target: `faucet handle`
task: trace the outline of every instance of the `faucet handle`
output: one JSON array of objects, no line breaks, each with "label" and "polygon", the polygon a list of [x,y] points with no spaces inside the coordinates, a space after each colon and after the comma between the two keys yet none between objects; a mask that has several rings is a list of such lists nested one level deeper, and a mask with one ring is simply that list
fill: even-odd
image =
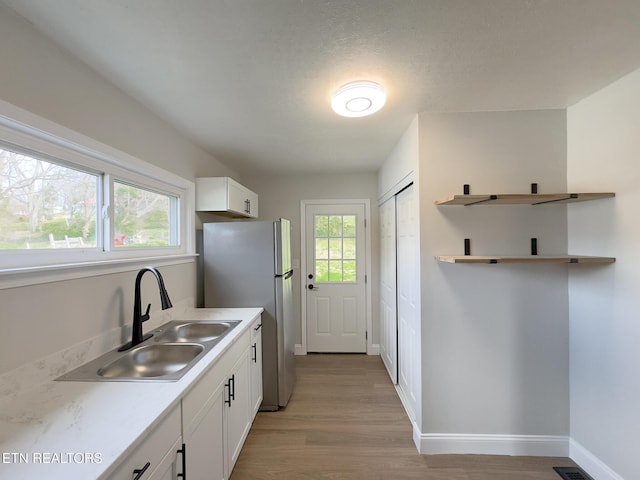
[{"label": "faucet handle", "polygon": [[148,320],[149,320],[150,316],[149,314],[151,306],[151,304],[148,304],[145,314],[141,316],[141,321],[144,322]]}]

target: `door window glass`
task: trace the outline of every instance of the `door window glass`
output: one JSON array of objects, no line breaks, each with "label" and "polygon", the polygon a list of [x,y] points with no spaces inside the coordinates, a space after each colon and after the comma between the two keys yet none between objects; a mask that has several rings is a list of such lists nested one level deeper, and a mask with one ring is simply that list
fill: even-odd
[{"label": "door window glass", "polygon": [[356,283],[356,215],[314,215],[315,226],[314,233],[314,257],[315,279],[316,283]]}]

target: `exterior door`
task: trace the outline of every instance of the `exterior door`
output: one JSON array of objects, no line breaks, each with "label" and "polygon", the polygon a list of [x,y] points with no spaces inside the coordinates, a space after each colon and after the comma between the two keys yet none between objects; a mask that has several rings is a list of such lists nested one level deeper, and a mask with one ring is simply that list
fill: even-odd
[{"label": "exterior door", "polygon": [[306,294],[307,352],[344,353],[366,353],[367,340],[366,335],[365,204],[307,204],[305,210],[306,274]]}]

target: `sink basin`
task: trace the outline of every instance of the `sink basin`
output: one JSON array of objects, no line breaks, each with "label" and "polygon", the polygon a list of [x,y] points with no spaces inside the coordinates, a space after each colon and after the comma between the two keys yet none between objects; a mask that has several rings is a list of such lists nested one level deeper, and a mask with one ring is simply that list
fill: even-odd
[{"label": "sink basin", "polygon": [[218,339],[237,325],[240,321],[195,321],[191,322],[173,322],[155,336],[156,342],[210,342]]},{"label": "sink basin", "polygon": [[241,323],[241,320],[214,321],[174,320],[163,325],[151,332],[153,336],[132,349],[121,352],[115,349],[55,379],[61,381],[93,381],[164,382],[177,381],[207,353],[213,349],[225,336]]},{"label": "sink basin", "polygon": [[133,378],[158,377],[176,373],[184,368],[200,354],[204,351],[204,346],[197,344],[154,344],[137,347],[124,353],[120,358],[100,368],[97,372],[101,377],[110,378]]}]

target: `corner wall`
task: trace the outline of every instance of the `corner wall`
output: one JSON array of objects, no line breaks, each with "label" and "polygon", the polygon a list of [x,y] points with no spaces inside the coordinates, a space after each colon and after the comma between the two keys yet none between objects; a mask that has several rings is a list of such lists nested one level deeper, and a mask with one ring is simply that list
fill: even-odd
[{"label": "corner wall", "polygon": [[572,251],[588,254],[616,256],[616,263],[605,267],[572,269],[569,278],[571,413],[572,458],[598,480],[638,479],[636,459],[640,435],[640,324],[638,320],[640,272],[640,228],[638,210],[640,203],[640,69],[630,74],[568,109],[568,185],[570,191],[611,191],[616,193],[615,199],[571,205],[568,214],[569,246]]},{"label": "corner wall", "polygon": [[203,150],[144,106],[107,81],[84,63],[69,54],[33,28],[28,22],[7,8],[0,7],[0,56],[10,68],[3,69],[0,85],[0,99],[136,157],[151,163],[192,181],[198,176],[231,175],[236,173]]},{"label": "corner wall", "polygon": [[[30,24],[7,9],[0,7],[0,56],[10,68],[4,68],[0,80],[0,99],[18,107],[193,181],[196,175],[226,175],[234,173],[140,104],[109,83],[84,64],[57,47],[49,40],[34,30]],[[0,340],[0,374],[105,332],[131,323],[133,307],[133,288],[137,267],[131,267],[131,272],[127,272],[11,289],[0,290],[0,323],[4,326]],[[160,267],[173,304],[194,301],[196,268],[194,263]],[[160,305],[150,280],[144,294],[155,310]]]},{"label": "corner wall", "polygon": [[471,193],[528,193],[532,182],[539,183],[540,193],[564,191],[566,187],[566,127],[564,110],[484,113],[420,114],[419,122],[422,325],[422,397],[421,452],[426,453],[482,453],[544,455],[566,455],[568,451],[569,417],[569,379],[567,265],[455,265],[439,263],[433,257],[439,254],[463,254],[463,238],[471,238],[472,254],[529,254],[531,237],[537,237],[540,254],[559,254],[567,252],[566,207],[559,205],[539,207],[513,206],[435,207],[434,201],[452,194],[461,194],[464,183],[471,184]]}]

